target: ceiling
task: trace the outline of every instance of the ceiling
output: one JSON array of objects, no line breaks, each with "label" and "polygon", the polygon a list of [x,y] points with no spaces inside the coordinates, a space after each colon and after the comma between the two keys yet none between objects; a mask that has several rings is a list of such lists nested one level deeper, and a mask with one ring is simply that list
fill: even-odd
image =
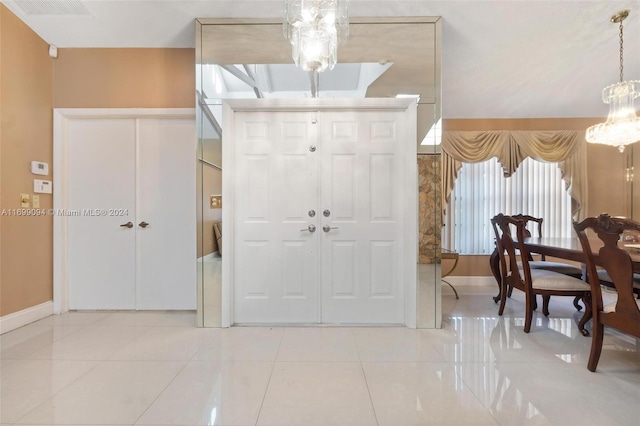
[{"label": "ceiling", "polygon": [[[618,26],[609,22],[610,16],[621,9],[630,9],[631,13],[625,22],[625,79],[640,79],[640,0],[558,1],[454,1],[396,1],[350,0],[351,17],[442,16],[442,80],[443,118],[597,117],[606,116],[607,110],[601,99],[601,88],[618,81]],[[145,0],[141,1],[119,0],[55,0],[51,1],[1,0],[48,43],[61,47],[194,47],[194,18],[279,18],[284,0],[229,1],[215,0]]]}]

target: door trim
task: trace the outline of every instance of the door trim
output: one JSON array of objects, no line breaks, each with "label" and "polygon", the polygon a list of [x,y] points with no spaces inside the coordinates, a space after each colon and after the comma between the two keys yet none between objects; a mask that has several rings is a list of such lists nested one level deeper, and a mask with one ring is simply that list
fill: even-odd
[{"label": "door trim", "polygon": [[[226,253],[222,258],[221,327],[229,327],[234,324],[233,311],[234,302],[233,298],[235,277],[234,265],[235,241],[235,206],[234,189],[236,185],[233,172],[236,159],[232,145],[235,138],[235,112],[258,111],[333,111],[348,110],[352,111],[403,110],[410,115],[410,122],[417,123],[417,106],[414,99],[381,98],[347,99],[312,98],[310,99],[258,99],[224,100],[223,105],[223,122],[224,136],[222,140],[222,148],[223,164],[232,165],[223,169],[222,190],[225,206],[222,212],[223,233],[222,238]],[[406,257],[403,266],[406,270],[404,288],[404,324],[410,328],[416,328],[417,297],[418,227],[418,196],[416,127],[408,135],[414,143],[414,148],[405,150],[407,168],[405,170],[403,183],[407,189],[404,202],[405,210],[406,237],[404,240]]]},{"label": "door trim", "polygon": [[[55,188],[53,192],[53,210],[58,212],[68,210],[69,203],[68,196],[69,179],[68,162],[69,149],[68,144],[68,122],[73,119],[87,119],[126,118],[130,119],[143,118],[170,118],[195,119],[195,108],[55,108],[53,112],[53,180]],[[69,295],[68,280],[69,276],[68,255],[68,217],[61,215],[53,214],[53,313],[58,314],[69,311]]]}]

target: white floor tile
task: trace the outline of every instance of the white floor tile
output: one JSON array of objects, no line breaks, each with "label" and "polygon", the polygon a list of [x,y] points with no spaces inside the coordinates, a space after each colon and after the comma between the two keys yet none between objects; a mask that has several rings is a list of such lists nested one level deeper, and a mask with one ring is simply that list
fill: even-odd
[{"label": "white floor tile", "polygon": [[442,330],[413,330],[390,327],[344,328],[334,327],[296,328],[234,327],[226,329],[196,329],[194,312],[76,312],[50,317],[0,336],[0,423],[40,424],[127,425],[131,424],[186,426],[212,423],[230,426],[268,425],[441,424],[606,425],[637,425],[640,409],[640,340],[607,329],[603,352],[596,374],[585,369],[592,339],[578,334],[576,322],[580,317],[569,298],[552,298],[550,318],[537,313],[531,333],[523,333],[523,296],[515,291],[502,318],[497,315],[498,306],[491,299],[497,289],[459,286],[460,300],[443,294],[445,312]]},{"label": "white floor tile", "polygon": [[295,361],[305,362],[308,361],[335,361],[342,362],[359,361],[359,357],[355,339],[351,328],[329,327],[314,327],[296,328],[285,328],[277,359],[278,362]]},{"label": "white floor tile", "polygon": [[2,373],[0,377],[0,420],[4,423],[11,423],[18,420],[30,411],[82,376],[97,365],[96,361],[32,360],[19,360],[7,366],[2,365]]},{"label": "white floor tile", "polygon": [[85,424],[89,425],[98,424],[133,424],[165,388],[184,366],[184,362],[169,362],[105,361],[19,420],[18,424],[45,424],[56,425]]},{"label": "white floor tile", "polygon": [[133,341],[124,346],[108,358],[111,360],[155,360],[159,361],[180,360],[190,360],[208,339],[215,333],[203,328],[193,328],[183,329],[179,327],[151,327],[141,334],[135,337]]},{"label": "white floor tile", "polygon": [[258,425],[376,425],[375,416],[360,363],[324,362],[319,363],[311,362],[298,363],[292,362],[275,363],[275,365],[258,419]]},{"label": "white floor tile", "polygon": [[259,363],[194,361],[188,364],[148,409],[136,424],[144,425],[155,424],[178,425],[255,425],[272,369],[273,363],[269,362]]},{"label": "white floor tile", "polygon": [[56,359],[79,360],[104,360],[121,348],[132,341],[138,336],[146,331],[146,328],[138,327],[117,327],[95,326],[88,326],[51,344],[26,357],[30,359]]},{"label": "white floor tile", "polygon": [[34,323],[34,325],[91,325],[111,314],[108,312],[87,312],[83,311],[79,312],[71,311],[57,315],[52,315]]},{"label": "white floor tile", "polygon": [[128,311],[126,312],[113,312],[97,321],[94,325],[119,326],[139,326],[137,327],[155,326],[171,317],[171,313],[160,311]]},{"label": "white floor tile", "polygon": [[497,424],[489,412],[455,374],[448,363],[363,363],[366,379],[379,425],[387,425],[391,426],[432,424],[443,425],[461,425],[468,424],[493,425]]},{"label": "white floor tile", "polygon": [[[569,379],[567,366],[562,363],[524,363],[485,364],[473,363],[457,364],[453,366],[456,372],[497,420],[502,424],[512,424],[520,422],[538,424],[543,421],[553,424],[600,425],[613,425],[618,424],[614,419],[588,402],[579,392],[584,383]],[[583,407],[578,410],[566,407]]]},{"label": "white floor tile", "polygon": [[162,327],[197,327],[196,311],[176,311],[176,312],[172,312],[159,322],[154,325]]},{"label": "white floor tile", "polygon": [[32,354],[36,351],[54,343],[62,338],[80,330],[84,326],[64,326],[42,325],[28,325],[12,331],[0,336],[0,358],[9,358],[20,359]]},{"label": "white floor tile", "polygon": [[224,329],[218,329],[196,354],[192,360],[212,360],[235,361],[275,361],[282,338],[283,332],[283,328],[259,327],[232,327]]},{"label": "white floor tile", "polygon": [[356,342],[360,360],[364,362],[379,361],[384,361],[388,362],[395,361],[413,362],[418,361],[445,361],[444,356],[436,350],[435,346],[430,342],[428,337],[419,330],[409,329],[402,327],[383,327],[381,328],[354,328],[353,332]]}]

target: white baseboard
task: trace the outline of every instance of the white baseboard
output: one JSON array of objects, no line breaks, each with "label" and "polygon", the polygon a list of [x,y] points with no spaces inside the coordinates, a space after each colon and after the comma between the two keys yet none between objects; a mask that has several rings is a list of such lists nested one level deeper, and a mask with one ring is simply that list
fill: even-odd
[{"label": "white baseboard", "polygon": [[3,334],[46,317],[53,315],[53,301],[49,301],[2,317],[0,317],[0,334]]}]

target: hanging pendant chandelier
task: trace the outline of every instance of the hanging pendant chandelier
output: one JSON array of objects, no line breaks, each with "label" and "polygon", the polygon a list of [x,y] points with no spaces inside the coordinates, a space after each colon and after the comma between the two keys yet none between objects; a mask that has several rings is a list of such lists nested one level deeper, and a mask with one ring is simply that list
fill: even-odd
[{"label": "hanging pendant chandelier", "polygon": [[624,81],[623,76],[623,22],[629,13],[628,9],[611,16],[611,23],[619,23],[620,53],[620,82],[604,88],[602,94],[603,102],[609,104],[609,114],[606,122],[589,127],[586,132],[586,138],[587,142],[616,146],[623,153],[625,146],[640,141],[640,119],[636,115],[634,100],[640,96],[640,81]]},{"label": "hanging pendant chandelier", "polygon": [[285,14],[283,26],[284,35],[290,42],[292,46],[292,56],[296,65],[307,71],[322,72],[328,68],[332,70],[337,61],[337,47],[349,38],[348,15],[348,0],[285,0]]}]

